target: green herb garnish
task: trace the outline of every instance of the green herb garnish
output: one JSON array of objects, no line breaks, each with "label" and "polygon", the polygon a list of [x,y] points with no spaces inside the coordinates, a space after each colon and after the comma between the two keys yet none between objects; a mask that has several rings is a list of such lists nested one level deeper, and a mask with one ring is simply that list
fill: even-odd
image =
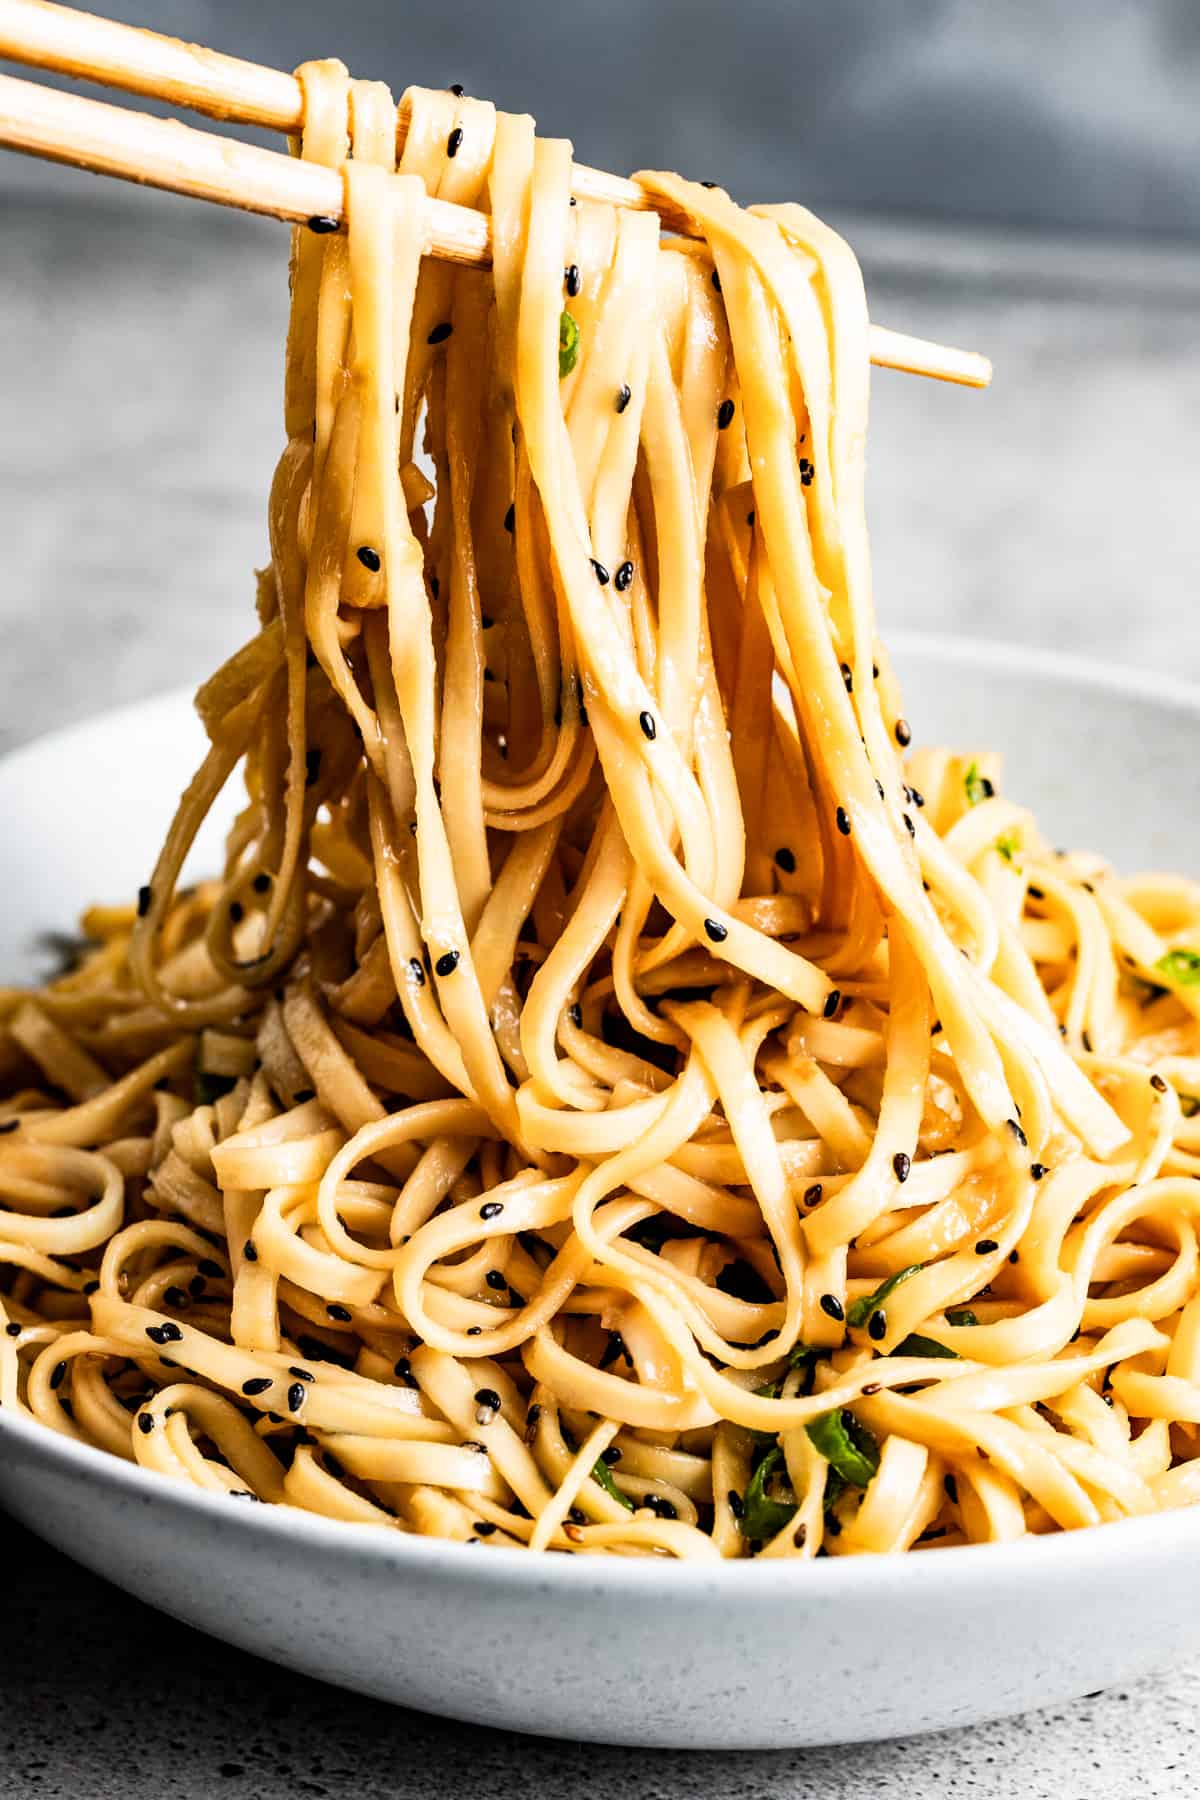
[{"label": "green herb garnish", "polygon": [[991,780],[981,774],[977,763],[973,761],[969,766],[964,777],[964,784],[968,805],[973,807],[994,795],[994,787]]},{"label": "green herb garnish", "polygon": [[879,1467],[878,1446],[872,1434],[854,1418],[853,1414],[844,1409],[819,1416],[806,1426],[807,1434],[812,1444],[844,1481],[853,1486],[866,1488]]},{"label": "green herb garnish", "polygon": [[872,1294],[862,1297],[851,1305],[846,1314],[847,1324],[852,1327],[864,1327],[871,1316],[900,1284],[919,1271],[924,1265],[916,1264],[903,1269],[885,1280]]},{"label": "green herb garnish", "polygon": [[1177,948],[1169,951],[1154,964],[1155,969],[1180,986],[1189,987],[1200,984],[1200,952],[1185,948]]},{"label": "green herb garnish", "polygon": [[1011,864],[1015,863],[1016,857],[1021,847],[1020,836],[1017,831],[1012,831],[999,836],[995,843],[995,849],[1004,860]]},{"label": "green herb garnish", "polygon": [[899,1356],[907,1356],[952,1359],[959,1359],[959,1353],[925,1335],[915,1333],[908,1336],[896,1346],[892,1354]]},{"label": "green herb garnish", "polygon": [[607,1464],[602,1457],[597,1459],[591,1470],[591,1478],[613,1499],[630,1512],[635,1510],[634,1504],[629,1498],[617,1485]]},{"label": "green herb garnish", "polygon": [[561,380],[572,372],[578,359],[579,339],[579,328],[575,318],[565,309],[560,316],[559,347],[559,371]]},{"label": "green herb garnish", "polygon": [[[797,1500],[784,1472],[778,1473],[784,1462],[782,1449],[777,1444],[760,1461],[755,1469],[745,1492],[743,1513],[739,1521],[739,1529],[744,1538],[766,1540],[772,1538],[787,1525],[797,1510]],[[769,1481],[776,1491],[782,1491],[788,1498],[777,1498],[767,1491]]]},{"label": "green herb garnish", "polygon": [[979,1321],[976,1314],[969,1308],[947,1309],[945,1317],[951,1326],[962,1327],[970,1327],[977,1326]]}]

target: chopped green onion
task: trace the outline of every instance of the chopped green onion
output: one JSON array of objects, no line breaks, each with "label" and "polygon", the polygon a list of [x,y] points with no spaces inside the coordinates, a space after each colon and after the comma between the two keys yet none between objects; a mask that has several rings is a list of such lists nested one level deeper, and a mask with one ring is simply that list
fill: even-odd
[{"label": "chopped green onion", "polygon": [[608,1466],[602,1458],[598,1458],[591,1470],[591,1478],[613,1499],[630,1512],[635,1510],[634,1502],[617,1486]]},{"label": "chopped green onion", "polygon": [[972,807],[993,796],[994,790],[992,782],[981,774],[977,763],[973,761],[969,766],[964,777],[964,785],[968,804]]},{"label": "chopped green onion", "polygon": [[861,1488],[867,1487],[879,1467],[878,1446],[872,1434],[861,1425],[847,1409],[822,1414],[805,1427],[810,1441],[831,1466],[848,1484]]},{"label": "chopped green onion", "polygon": [[853,1327],[865,1326],[870,1317],[900,1284],[919,1271],[924,1266],[916,1263],[887,1278],[872,1294],[862,1297],[850,1306],[846,1314],[847,1324]]},{"label": "chopped green onion", "polygon": [[572,372],[578,359],[579,339],[579,327],[571,313],[564,310],[560,316],[559,347],[559,370],[561,380]]},{"label": "chopped green onion", "polygon": [[896,1346],[892,1354],[900,1356],[952,1359],[959,1359],[958,1353],[936,1340],[922,1334],[912,1333]]},{"label": "chopped green onion", "polygon": [[1188,987],[1200,984],[1200,952],[1185,948],[1177,948],[1169,951],[1154,964],[1155,969],[1180,986]]},{"label": "chopped green onion", "polygon": [[[739,1521],[739,1531],[747,1539],[766,1540],[772,1538],[788,1524],[797,1509],[797,1502],[786,1476],[786,1468],[779,1474],[784,1461],[782,1449],[777,1445],[760,1460],[746,1488],[743,1514]],[[767,1484],[774,1479],[774,1487],[783,1489],[791,1499],[775,1499],[767,1492]]]},{"label": "chopped green onion", "polygon": [[1015,862],[1017,854],[1021,847],[1020,834],[1015,830],[999,836],[995,843],[995,849],[1002,858],[1011,864]]},{"label": "chopped green onion", "polygon": [[977,1326],[979,1321],[976,1314],[970,1308],[959,1308],[946,1310],[946,1318],[949,1325],[957,1327],[970,1327]]}]

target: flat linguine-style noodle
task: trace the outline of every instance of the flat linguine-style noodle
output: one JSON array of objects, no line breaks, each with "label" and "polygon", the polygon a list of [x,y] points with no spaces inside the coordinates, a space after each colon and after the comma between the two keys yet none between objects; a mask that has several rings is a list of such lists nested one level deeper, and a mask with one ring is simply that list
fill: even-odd
[{"label": "flat linguine-style noodle", "polygon": [[[868,375],[866,301],[848,247],[800,206],[738,208],[724,192],[660,173],[638,179],[697,232],[660,240],[657,216],[570,200],[571,147],[458,93],[412,90],[399,169],[392,95],[327,61],[302,68],[307,124],[297,154],[344,171],[348,230],[319,219],[295,235],[284,423],[255,635],[196,696],[210,744],[136,908],[94,908],[78,965],[42,991],[0,996],[0,1402],[63,1434],[206,1490],[466,1542],[624,1555],[807,1557],[1008,1539],[1192,1503],[1200,1496],[1200,890],[1164,876],[1122,881],[1096,859],[1048,850],[986,756],[916,750],[873,619],[863,491]],[[431,196],[490,213],[494,267],[458,269],[423,258]],[[220,881],[182,890],[179,872],[202,819],[240,764],[247,789]]]}]

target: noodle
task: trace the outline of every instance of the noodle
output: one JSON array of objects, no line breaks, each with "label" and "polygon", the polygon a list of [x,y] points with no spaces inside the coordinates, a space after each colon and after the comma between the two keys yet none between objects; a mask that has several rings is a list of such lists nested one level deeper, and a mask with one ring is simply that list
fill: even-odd
[{"label": "noodle", "polygon": [[[347,233],[296,232],[281,454],[253,637],[198,694],[209,745],[136,908],[93,909],[79,964],[41,991],[0,994],[0,1405],[194,1487],[423,1535],[585,1554],[806,1557],[997,1541],[1191,1503],[1200,1497],[1200,890],[1166,876],[1121,880],[1095,858],[1049,850],[988,757],[915,749],[873,617],[863,491],[868,379],[866,299],[848,247],[799,206],[740,209],[722,192],[659,173],[638,179],[695,224],[695,239],[659,239],[656,216],[570,200],[571,147],[458,94],[410,90],[400,167],[391,95],[328,61],[301,68],[307,123],[295,153],[344,171]],[[453,268],[424,258],[431,196],[491,213],[494,268]],[[208,810],[239,766],[247,787],[220,881],[180,889],[182,863]]]}]

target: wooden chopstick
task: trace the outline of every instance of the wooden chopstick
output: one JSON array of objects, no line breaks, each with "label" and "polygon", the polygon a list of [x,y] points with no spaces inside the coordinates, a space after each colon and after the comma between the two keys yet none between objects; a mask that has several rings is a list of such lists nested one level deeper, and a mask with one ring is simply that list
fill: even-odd
[{"label": "wooden chopstick", "polygon": [[[0,75],[0,144],[40,157],[295,222],[318,216],[341,221],[342,185],[335,173],[270,151]],[[0,0],[0,57],[157,98],[220,118],[295,133],[303,123],[303,94],[299,81],[288,74],[43,0]],[[872,363],[963,385],[985,387],[991,380],[991,364],[980,355],[871,326]],[[483,265],[489,258],[490,226],[486,216],[445,202],[431,201],[429,251],[444,260]],[[694,236],[692,221],[666,213],[638,184],[576,163],[571,181],[575,196],[659,213],[668,229]],[[402,147],[408,120],[397,110],[398,149]]]}]

